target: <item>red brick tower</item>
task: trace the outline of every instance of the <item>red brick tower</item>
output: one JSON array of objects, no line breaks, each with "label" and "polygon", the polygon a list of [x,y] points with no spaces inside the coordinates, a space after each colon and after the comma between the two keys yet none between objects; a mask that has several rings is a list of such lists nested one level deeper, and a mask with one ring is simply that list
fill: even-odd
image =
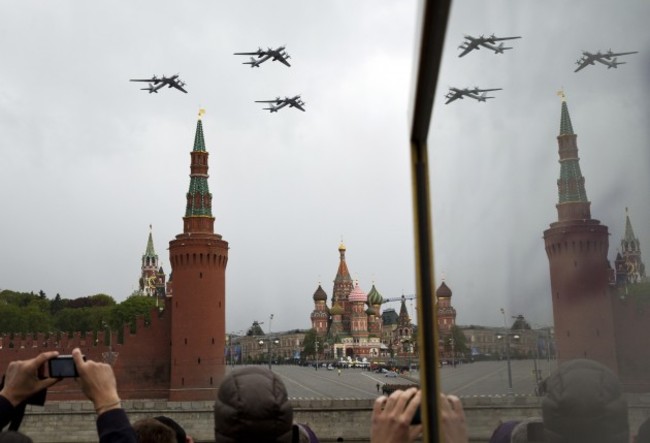
[{"label": "red brick tower", "polygon": [[316,332],[318,336],[324,336],[328,333],[329,319],[329,310],[326,304],[327,296],[320,283],[313,296],[315,306],[311,316],[312,327]]},{"label": "red brick tower", "polygon": [[214,233],[214,218],[212,214],[212,197],[208,187],[208,156],[204,141],[202,123],[199,116],[191,158],[191,170],[183,232],[170,242],[169,247],[174,289],[172,303],[170,401],[214,400],[219,383],[224,374],[225,318],[225,273],[228,257],[228,243],[218,234]]},{"label": "red brick tower", "polygon": [[557,351],[560,362],[576,358],[587,358],[601,362],[614,371],[618,371],[611,299],[609,294],[608,239],[608,228],[597,220],[592,219],[584,185],[585,181],[580,169],[577,145],[566,102],[562,99],[560,133],[557,138],[559,147],[560,177],[558,181],[559,202],[556,206],[559,220],[551,224],[544,234],[545,248],[549,260],[553,309]]},{"label": "red brick tower", "polygon": [[355,282],[355,286],[348,296],[348,300],[351,306],[350,329],[350,333],[354,339],[364,338],[368,338],[368,315],[365,310],[365,304],[367,301],[368,296],[359,286],[358,282]]},{"label": "red brick tower", "polygon": [[440,336],[448,335],[455,324],[456,315],[456,311],[451,304],[452,291],[443,280],[436,292],[437,302],[437,317]]}]

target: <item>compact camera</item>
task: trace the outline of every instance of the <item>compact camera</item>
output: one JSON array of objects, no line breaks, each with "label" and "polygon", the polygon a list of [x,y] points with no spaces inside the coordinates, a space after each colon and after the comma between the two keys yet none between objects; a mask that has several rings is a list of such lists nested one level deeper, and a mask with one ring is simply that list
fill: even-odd
[{"label": "compact camera", "polygon": [[[62,355],[48,360],[48,369],[49,377],[54,378],[65,378],[78,377],[79,375],[75,364],[72,355]],[[83,358],[85,359],[85,355]]]}]

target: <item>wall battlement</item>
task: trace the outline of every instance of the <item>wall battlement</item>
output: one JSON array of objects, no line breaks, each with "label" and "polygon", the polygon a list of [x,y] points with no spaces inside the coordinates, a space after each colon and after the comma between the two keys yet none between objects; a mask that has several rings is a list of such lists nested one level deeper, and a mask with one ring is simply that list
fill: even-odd
[{"label": "wall battlement", "polygon": [[[30,359],[42,352],[54,350],[62,354],[70,354],[75,347],[79,347],[89,360],[108,362],[112,361],[120,393],[124,399],[143,398],[167,398],[169,389],[170,357],[171,304],[167,302],[164,310],[160,312],[156,309],[152,309],[150,322],[146,322],[144,317],[137,317],[134,334],[128,324],[124,326],[122,343],[118,343],[118,332],[113,330],[110,339],[106,337],[104,331],[83,333],[75,332],[69,336],[64,333],[60,335],[45,334],[7,335],[0,336],[0,374],[4,374],[10,361]],[[48,400],[79,400],[84,398],[75,382],[71,380],[63,380],[51,388],[48,393]]]}]

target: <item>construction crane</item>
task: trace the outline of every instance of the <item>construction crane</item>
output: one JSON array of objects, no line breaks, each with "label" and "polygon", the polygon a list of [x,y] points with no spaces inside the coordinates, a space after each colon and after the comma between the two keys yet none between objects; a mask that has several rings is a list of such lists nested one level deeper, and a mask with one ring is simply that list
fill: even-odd
[{"label": "construction crane", "polygon": [[402,295],[399,297],[383,298],[382,303],[382,304],[385,303],[398,301],[407,300],[412,300],[416,299],[416,295],[412,294],[410,295]]}]

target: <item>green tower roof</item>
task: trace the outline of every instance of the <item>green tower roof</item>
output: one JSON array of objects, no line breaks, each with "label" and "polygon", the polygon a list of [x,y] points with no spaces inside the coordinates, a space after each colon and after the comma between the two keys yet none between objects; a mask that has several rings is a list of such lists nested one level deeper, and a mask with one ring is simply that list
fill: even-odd
[{"label": "green tower roof", "polygon": [[193,150],[194,151],[206,152],[202,125],[202,121],[200,118],[197,123],[197,127],[196,130],[194,143]]},{"label": "green tower roof", "polygon": [[150,231],[148,238],[147,245],[145,253],[145,257],[155,257],[156,255],[154,248],[152,236],[152,232]]},{"label": "green tower roof", "polygon": [[632,242],[636,241],[636,239],[631,223],[629,216],[627,212],[627,207],[626,210],[626,222],[624,238],[625,241]]},{"label": "green tower roof", "polygon": [[[187,196],[187,203],[185,217],[211,217],[211,195],[209,191],[207,173],[201,173],[199,169],[195,170],[196,166],[193,161],[189,190]],[[206,172],[207,172],[207,153],[205,145],[201,118],[198,119],[196,130],[193,151],[193,156],[205,156]]]},{"label": "green tower roof", "polygon": [[574,134],[570,117],[567,106],[566,101],[563,100],[562,103],[561,114],[560,131],[560,135],[570,135]]}]

